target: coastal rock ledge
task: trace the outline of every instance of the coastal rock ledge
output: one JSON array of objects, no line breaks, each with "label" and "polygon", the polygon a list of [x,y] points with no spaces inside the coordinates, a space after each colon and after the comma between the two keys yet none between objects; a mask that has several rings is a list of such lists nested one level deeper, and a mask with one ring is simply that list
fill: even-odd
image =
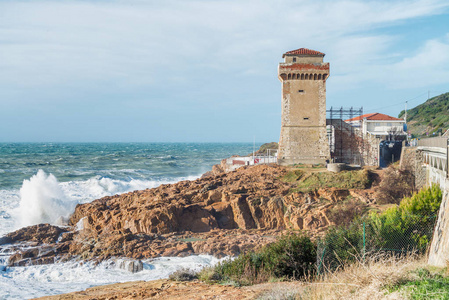
[{"label": "coastal rock ledge", "polygon": [[[186,256],[194,254],[209,254],[221,257],[229,255],[234,256],[251,249],[257,248],[274,241],[276,237],[288,230],[307,230],[312,236],[321,233],[332,223],[328,217],[329,210],[338,203],[350,196],[366,203],[370,201],[366,194],[356,190],[334,189],[326,189],[307,192],[296,192],[292,184],[282,179],[287,172],[285,167],[266,165],[244,167],[229,173],[209,174],[197,180],[162,185],[156,188],[101,198],[90,203],[78,205],[69,221],[69,227],[64,228],[43,224],[23,228],[7,235],[0,240],[0,249],[8,243],[9,251],[17,251],[9,260],[9,265],[22,265],[63,261],[74,258],[102,260],[114,257],[127,257],[137,259],[150,258],[162,256]],[[28,245],[23,251],[23,245]]]}]

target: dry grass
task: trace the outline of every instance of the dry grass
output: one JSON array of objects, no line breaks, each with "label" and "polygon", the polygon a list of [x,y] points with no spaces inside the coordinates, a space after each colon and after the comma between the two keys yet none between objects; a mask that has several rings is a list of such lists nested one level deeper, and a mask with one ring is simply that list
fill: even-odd
[{"label": "dry grass", "polygon": [[398,284],[405,281],[412,280],[414,275],[410,272],[426,265],[426,259],[413,257],[398,258],[392,257],[379,257],[371,258],[363,263],[361,261],[343,268],[334,272],[323,275],[318,279],[313,280],[311,283],[301,282],[293,285],[289,284],[276,286],[272,289],[260,295],[258,299],[366,299],[373,300],[378,299],[407,299],[407,295],[403,294],[399,292],[389,293],[387,288]]}]

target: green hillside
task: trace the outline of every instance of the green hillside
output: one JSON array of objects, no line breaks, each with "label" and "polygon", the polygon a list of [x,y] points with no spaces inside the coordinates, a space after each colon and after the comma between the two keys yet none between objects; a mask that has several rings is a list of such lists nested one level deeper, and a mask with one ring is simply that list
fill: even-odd
[{"label": "green hillside", "polygon": [[[449,92],[435,97],[431,98],[424,103],[419,105],[412,109],[408,110],[407,119],[408,131],[412,133],[415,137],[424,136],[428,133],[429,135],[444,133],[449,127]],[[404,110],[399,114],[399,118],[403,117],[405,112]]]}]

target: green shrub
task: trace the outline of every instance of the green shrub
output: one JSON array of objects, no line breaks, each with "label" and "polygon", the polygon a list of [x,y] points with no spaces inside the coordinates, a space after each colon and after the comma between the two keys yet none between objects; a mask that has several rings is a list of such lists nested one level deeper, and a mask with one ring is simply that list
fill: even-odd
[{"label": "green shrub", "polygon": [[435,221],[442,199],[442,192],[438,185],[433,185],[432,187],[423,189],[419,192],[408,198],[404,198],[399,205],[391,208],[380,214],[372,214],[367,224],[373,237],[370,241],[375,247],[394,251],[415,250],[419,252],[423,252],[429,244],[432,237]]},{"label": "green shrub", "polygon": [[422,300],[427,299],[449,299],[449,277],[436,273],[432,273],[428,270],[424,268],[420,268],[412,272],[415,278],[417,279],[413,280],[405,281],[401,282],[394,286],[389,288],[389,292],[400,291],[404,292],[409,294],[410,299]]},{"label": "green shrub", "polygon": [[182,268],[174,272],[169,275],[169,279],[175,281],[191,281],[198,278],[197,277],[196,273],[193,270],[185,268]]},{"label": "green shrub", "polygon": [[362,201],[355,199],[351,198],[346,200],[341,204],[332,208],[329,212],[328,217],[330,221],[334,223],[337,227],[340,226],[348,226],[355,218],[360,217],[366,212],[367,207]]},{"label": "green shrub", "polygon": [[203,269],[196,274],[199,280],[208,283],[212,283],[221,281],[223,279],[221,275],[221,274],[218,273],[215,267],[204,267]]},{"label": "green shrub", "polygon": [[226,261],[219,264],[215,267],[215,272],[224,280],[231,280],[239,283],[243,285],[265,282],[272,278],[290,278],[299,279],[314,272],[314,264],[316,260],[316,248],[308,236],[291,234],[291,235],[283,236],[275,243],[264,246],[260,250],[251,252],[241,255],[235,259]]},{"label": "green shrub", "polygon": [[334,270],[340,266],[353,262],[362,255],[363,243],[363,228],[361,225],[361,221],[358,220],[353,222],[348,226],[331,227],[323,238],[319,242],[320,246],[318,255],[320,259],[318,267],[320,271],[324,269],[329,270]]},{"label": "green shrub", "polygon": [[400,203],[401,199],[404,197],[412,195],[415,190],[415,185],[414,176],[411,169],[401,169],[394,165],[390,165],[387,169],[385,169],[382,181],[380,183],[379,188],[376,194],[376,202],[379,204],[387,204],[391,203],[396,204]]},{"label": "green shrub", "polygon": [[334,270],[340,266],[362,258],[365,253],[387,251],[395,255],[400,255],[411,252],[424,253],[429,245],[432,237],[437,214],[442,198],[442,193],[439,187],[435,185],[429,188],[425,188],[410,198],[404,198],[399,205],[391,208],[379,214],[375,213],[356,220],[349,225],[330,228],[323,238],[318,241],[319,247],[318,251],[319,263],[318,267],[320,271],[324,269]]}]

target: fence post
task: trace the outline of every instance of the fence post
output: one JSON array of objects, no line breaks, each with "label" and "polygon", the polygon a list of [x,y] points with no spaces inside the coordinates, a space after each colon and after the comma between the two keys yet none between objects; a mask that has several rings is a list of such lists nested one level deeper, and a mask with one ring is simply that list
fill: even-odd
[{"label": "fence post", "polygon": [[323,253],[322,253],[320,262],[318,266],[318,270],[317,271],[318,275],[320,275],[321,267],[323,265],[323,261],[326,249],[326,245],[323,250]]},{"label": "fence post", "polygon": [[366,245],[366,237],[365,222],[363,222],[363,248],[362,252],[363,258],[363,262],[365,262]]}]

